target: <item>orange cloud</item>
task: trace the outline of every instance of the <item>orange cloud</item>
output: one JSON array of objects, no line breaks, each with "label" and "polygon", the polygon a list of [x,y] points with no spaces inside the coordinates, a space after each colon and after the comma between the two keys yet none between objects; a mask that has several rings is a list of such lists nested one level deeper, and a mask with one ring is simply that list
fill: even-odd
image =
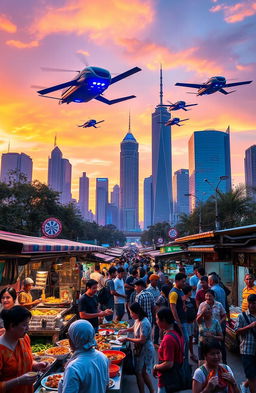
[{"label": "orange cloud", "polygon": [[126,36],[131,33],[133,34],[143,29],[152,22],[154,13],[151,4],[151,0],[131,0],[128,2],[125,0],[96,0],[92,1],[76,0],[67,0],[65,6],[60,8],[52,7],[48,7],[47,11],[42,16],[37,18],[30,30],[37,35],[38,39],[42,39],[50,34],[57,33],[74,33],[80,35],[85,33],[89,33],[91,39],[98,41],[99,40],[106,41],[109,37],[114,40],[118,35]]},{"label": "orange cloud", "polygon": [[125,48],[125,53],[144,62],[144,63],[149,69],[154,70],[159,69],[159,64],[162,63],[165,69],[171,69],[179,67],[183,67],[190,71],[191,70],[195,71],[200,74],[218,73],[223,70],[222,66],[218,63],[210,60],[201,56],[199,47],[193,47],[177,52],[175,52],[168,48],[152,42],[146,42],[136,39],[120,39],[117,42]]},{"label": "orange cloud", "polygon": [[16,25],[11,22],[4,14],[0,14],[0,30],[2,30],[9,33],[14,33],[18,30],[17,29]]},{"label": "orange cloud", "polygon": [[31,41],[32,42],[25,43],[21,41],[17,40],[10,40],[6,41],[6,43],[8,46],[12,46],[19,49],[23,49],[37,47],[39,46],[39,41],[35,40]]},{"label": "orange cloud", "polygon": [[215,6],[210,9],[211,12],[215,12],[224,11],[224,20],[228,23],[234,23],[242,21],[246,18],[250,16],[252,16],[256,14],[256,1],[252,0],[248,0],[246,1],[242,1],[233,5],[226,5],[223,3]]}]

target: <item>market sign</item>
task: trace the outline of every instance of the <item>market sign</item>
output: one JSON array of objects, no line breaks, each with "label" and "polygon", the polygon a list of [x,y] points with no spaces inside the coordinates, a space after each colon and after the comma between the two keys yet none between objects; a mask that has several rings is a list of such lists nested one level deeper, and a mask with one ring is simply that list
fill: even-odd
[{"label": "market sign", "polygon": [[42,223],[42,227],[41,227],[43,235],[46,237],[51,238],[55,238],[60,235],[60,234],[62,231],[62,224],[60,220],[56,218],[52,217],[47,219]]},{"label": "market sign", "polygon": [[168,246],[160,248],[160,252],[163,253],[168,253],[182,251],[182,248],[179,246]]},{"label": "market sign", "polygon": [[178,230],[177,232],[176,228],[170,228],[168,232],[168,234],[169,238],[174,239],[176,239],[178,236]]}]

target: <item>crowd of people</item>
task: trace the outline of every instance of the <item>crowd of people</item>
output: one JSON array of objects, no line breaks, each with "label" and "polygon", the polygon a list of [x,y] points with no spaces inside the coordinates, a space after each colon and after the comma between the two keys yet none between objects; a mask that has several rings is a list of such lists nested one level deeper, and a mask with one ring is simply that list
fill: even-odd
[{"label": "crowd of people", "polygon": [[[228,299],[229,291],[215,272],[206,273],[202,266],[195,266],[192,277],[187,277],[185,267],[181,265],[173,283],[159,265],[151,266],[148,258],[139,258],[133,253],[125,260],[113,265],[102,274],[99,266],[95,265],[95,270],[86,281],[86,288],[79,300],[79,320],[71,324],[68,333],[72,355],[65,368],[64,375],[59,385],[59,393],[105,393],[108,382],[108,362],[106,357],[96,349],[95,335],[101,322],[128,320],[129,327],[118,332],[124,336],[121,341],[130,343],[133,352],[134,368],[139,392],[144,393],[146,386],[150,393],[155,393],[152,377],[158,378],[158,393],[170,393],[191,387],[193,393],[238,393],[240,390],[233,372],[227,363],[225,343],[226,323],[230,319]],[[21,393],[31,393],[38,371],[44,371],[48,364],[44,362],[35,362],[32,357],[28,328],[31,315],[30,308],[35,304],[29,294],[31,282],[26,279],[22,293],[18,295],[21,305],[15,305],[17,296],[14,288],[4,288],[0,293],[0,300],[2,305],[0,339],[0,392],[14,393],[17,389]],[[245,287],[242,294],[242,312],[239,316],[235,328],[239,340],[242,364],[247,378],[241,386],[243,391],[256,393],[256,288],[252,274],[246,274],[245,279]],[[189,359],[197,367],[192,376]]]}]

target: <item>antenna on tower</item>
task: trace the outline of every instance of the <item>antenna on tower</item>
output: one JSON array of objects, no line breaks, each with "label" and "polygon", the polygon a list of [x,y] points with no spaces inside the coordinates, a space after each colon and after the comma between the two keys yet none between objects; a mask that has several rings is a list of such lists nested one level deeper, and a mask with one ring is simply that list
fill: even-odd
[{"label": "antenna on tower", "polygon": [[131,131],[131,121],[130,110],[129,112],[129,116],[128,129],[129,134]]},{"label": "antenna on tower", "polygon": [[8,154],[10,151],[10,141],[9,139],[8,146]]},{"label": "antenna on tower", "polygon": [[229,134],[230,134],[230,125],[229,125],[226,130],[226,133]]},{"label": "antenna on tower", "polygon": [[57,135],[55,135],[54,140],[54,147],[58,146],[57,145]]},{"label": "antenna on tower", "polygon": [[163,105],[163,83],[162,68],[162,64],[160,64],[160,105]]}]

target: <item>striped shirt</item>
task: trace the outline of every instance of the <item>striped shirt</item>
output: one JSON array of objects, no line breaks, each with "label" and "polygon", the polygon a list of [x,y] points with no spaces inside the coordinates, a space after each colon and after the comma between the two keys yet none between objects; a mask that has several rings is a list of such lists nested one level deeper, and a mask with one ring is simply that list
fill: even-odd
[{"label": "striped shirt", "polygon": [[155,305],[155,301],[153,296],[150,292],[146,290],[142,290],[139,294],[136,295],[135,300],[135,301],[139,303],[143,310],[147,313],[149,321],[150,321],[151,325],[153,324],[153,317],[152,312]]},{"label": "striped shirt", "polygon": [[[254,335],[253,334],[253,330],[254,330],[256,336],[256,330],[254,327],[254,329],[249,329],[243,333],[239,334],[240,346],[240,354],[245,355],[251,355],[255,356],[256,354],[256,339]],[[239,315],[235,325],[235,331],[248,325],[242,313]],[[256,322],[256,317],[251,314],[250,313],[248,309],[245,313],[246,314],[248,318],[250,323],[255,322]]]}]

